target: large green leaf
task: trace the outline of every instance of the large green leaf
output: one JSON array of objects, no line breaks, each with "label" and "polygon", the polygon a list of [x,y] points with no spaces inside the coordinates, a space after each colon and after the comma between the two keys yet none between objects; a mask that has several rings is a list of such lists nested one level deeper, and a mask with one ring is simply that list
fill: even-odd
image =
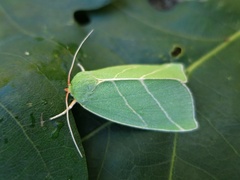
[{"label": "large green leaf", "polygon": [[[162,10],[149,1],[133,1],[127,0],[115,1],[104,8],[95,10],[102,5],[92,6],[93,11],[86,11],[82,13],[89,18],[89,25],[79,26],[74,22],[73,17],[75,11],[89,9],[91,5],[81,6],[87,1],[63,1],[59,2],[31,0],[26,0],[19,2],[11,0],[1,0],[0,5],[0,77],[0,123],[1,127],[0,174],[3,179],[87,179],[87,168],[90,179],[239,179],[240,159],[240,126],[239,122],[240,114],[239,108],[240,90],[239,76],[240,72],[239,33],[240,1],[216,0],[183,2],[174,5],[168,9]],[[91,28],[95,29],[94,33],[85,44],[80,54],[80,60],[87,70],[92,70],[113,65],[139,63],[159,64],[163,62],[180,62],[184,64],[188,72],[189,86],[194,96],[199,129],[189,133],[164,133],[140,130],[130,128],[110,123],[86,111],[78,105],[73,108],[73,113],[81,135],[87,163],[79,157],[72,141],[66,125],[65,116],[49,123],[48,118],[64,110],[64,90],[66,78],[73,52],[86,34]],[[74,129],[77,140],[80,145],[79,133]]]}]

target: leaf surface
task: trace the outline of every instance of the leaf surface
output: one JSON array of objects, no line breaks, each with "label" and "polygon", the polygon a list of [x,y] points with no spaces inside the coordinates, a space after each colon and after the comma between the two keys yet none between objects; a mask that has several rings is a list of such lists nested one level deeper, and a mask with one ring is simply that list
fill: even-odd
[{"label": "leaf surface", "polygon": [[[30,179],[34,178],[45,179],[177,179],[239,179],[240,159],[239,120],[240,116],[239,105],[240,93],[239,74],[240,70],[239,53],[239,32],[240,2],[236,0],[229,0],[188,1],[180,3],[176,3],[167,9],[161,10],[148,1],[133,1],[127,0],[115,1],[107,6],[98,10],[93,6],[94,11],[85,11],[85,15],[89,18],[89,25],[79,26],[73,20],[75,10],[87,10],[77,1],[63,1],[59,2],[30,0],[25,0],[20,3],[14,1],[2,0],[0,4],[0,23],[1,27],[0,38],[0,127],[1,134],[0,159],[0,173],[4,179]],[[112,123],[100,118],[85,110],[78,105],[73,108],[73,113],[81,135],[87,161],[81,160],[75,149],[66,125],[65,116],[53,122],[46,122],[48,118],[64,110],[64,93],[62,89],[66,87],[66,78],[73,52],[86,34],[90,29],[95,29],[94,33],[86,42],[80,53],[79,58],[86,70],[94,70],[115,65],[128,64],[157,64],[173,62],[183,63],[188,72],[189,86],[194,98],[199,126],[199,130],[188,133],[163,133],[133,129]],[[78,141],[81,141],[75,128],[74,132]],[[55,132],[59,132],[57,138],[52,138]],[[41,119],[46,121],[41,128]],[[73,74],[80,70],[76,68]]]}]

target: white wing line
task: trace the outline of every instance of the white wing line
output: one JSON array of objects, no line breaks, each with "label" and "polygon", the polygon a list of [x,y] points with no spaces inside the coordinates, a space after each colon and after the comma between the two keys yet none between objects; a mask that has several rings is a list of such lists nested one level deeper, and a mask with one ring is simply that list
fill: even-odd
[{"label": "white wing line", "polygon": [[182,128],[182,127],[172,120],[168,113],[166,112],[160,103],[153,95],[149,90],[146,85],[145,85],[143,80],[140,80],[141,83],[144,87],[147,92],[153,99],[157,104],[162,111],[165,115],[169,121],[181,130],[186,130]]},{"label": "white wing line", "polygon": [[117,78],[119,75],[131,69],[134,69],[138,67],[136,66],[132,66],[134,67],[127,68],[116,74],[113,79]]},{"label": "white wing line", "polygon": [[138,114],[129,104],[127,100],[122,94],[119,90],[115,82],[113,81],[111,81],[114,85],[119,95],[121,96],[124,101],[126,105],[132,112],[138,116],[140,120],[144,123],[145,126],[147,126],[146,122],[144,120],[141,115]]},{"label": "white wing line", "polygon": [[165,67],[160,69],[158,69],[150,73],[144,75],[140,77],[140,79],[144,79],[145,77],[156,73],[164,70],[168,68],[170,65],[165,65]]}]

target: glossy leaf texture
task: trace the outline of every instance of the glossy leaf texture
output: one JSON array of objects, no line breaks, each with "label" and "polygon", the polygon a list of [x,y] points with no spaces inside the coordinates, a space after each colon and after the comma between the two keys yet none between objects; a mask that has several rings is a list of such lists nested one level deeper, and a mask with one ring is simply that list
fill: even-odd
[{"label": "glossy leaf texture", "polygon": [[69,88],[71,95],[85,108],[93,113],[110,121],[125,125],[142,129],[150,130],[165,131],[182,132],[194,130],[198,127],[195,117],[194,105],[192,96],[189,90],[184,83],[187,81],[182,64],[171,64],[155,65],[130,65],[110,67],[94,71],[86,71],[78,73],[73,79]]},{"label": "glossy leaf texture", "polygon": [[[1,0],[0,5],[0,104],[0,137],[1,141],[0,152],[0,174],[3,179],[67,179],[199,179],[239,179],[240,159],[240,127],[239,123],[240,113],[239,109],[240,89],[239,78],[240,74],[239,49],[240,40],[239,29],[240,5],[238,0],[176,1],[166,8],[156,1],[129,0],[113,1],[105,7],[95,4],[91,10],[91,5],[83,6],[78,0],[55,2],[51,1],[25,0],[20,2],[12,0]],[[158,64],[174,62],[183,63],[186,69],[189,81],[187,85],[193,94],[196,110],[196,118],[199,123],[198,130],[186,133],[168,133],[140,130],[111,123],[85,110],[77,104],[72,110],[74,117],[70,122],[76,122],[82,139],[78,135],[78,131],[74,129],[78,144],[82,141],[85,152],[86,164],[85,159],[80,159],[70,137],[64,116],[52,122],[47,122],[48,118],[60,112],[65,109],[64,101],[67,73],[72,59],[72,55],[83,38],[91,29],[95,29],[93,34],[84,45],[79,55],[79,60],[87,70],[94,70],[115,65],[130,64]],[[78,25],[73,19],[75,11],[81,11],[84,16],[88,18],[88,24]],[[80,70],[76,67],[73,72],[73,76]],[[46,122],[41,126],[42,121]]]}]

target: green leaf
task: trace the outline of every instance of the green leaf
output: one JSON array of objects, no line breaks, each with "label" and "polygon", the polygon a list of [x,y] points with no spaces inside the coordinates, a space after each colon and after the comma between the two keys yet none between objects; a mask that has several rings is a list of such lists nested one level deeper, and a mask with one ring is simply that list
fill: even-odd
[{"label": "green leaf", "polygon": [[73,79],[69,87],[69,91],[76,100],[79,103],[85,108],[93,113],[111,121],[130,126],[149,130],[170,131],[182,132],[192,130],[198,127],[195,117],[193,101],[190,91],[183,83],[187,81],[181,64],[165,64],[163,65],[134,65],[116,66],[93,71],[86,71],[78,73]]},{"label": "green leaf", "polygon": [[[24,36],[20,36],[12,42],[5,43],[0,54],[1,62],[1,79],[0,83],[1,87],[0,105],[1,125],[1,177],[5,179],[31,179],[35,178],[42,179],[50,179],[61,178],[70,179],[74,177],[81,177],[86,180],[87,172],[85,159],[81,159],[76,150],[69,135],[69,131],[64,122],[65,118],[61,121],[50,122],[48,119],[53,113],[57,113],[57,109],[65,108],[62,103],[64,94],[61,91],[61,85],[65,84],[63,80],[66,76],[66,70],[63,66],[67,64],[63,59],[71,57],[66,49],[44,40],[40,42],[31,38]],[[12,48],[18,51],[6,52]],[[77,131],[73,124],[75,133]],[[55,98],[55,104],[52,103]],[[14,170],[9,173],[10,169]]]},{"label": "green leaf", "polygon": [[[78,10],[87,10],[79,4],[79,0],[55,2],[49,1],[25,0],[20,3],[16,1],[2,0],[0,4],[0,104],[0,137],[1,141],[0,152],[0,174],[3,179],[155,179],[239,179],[240,159],[239,103],[240,93],[239,74],[240,70],[239,53],[239,33],[240,1],[234,0],[182,1],[173,5],[168,9],[161,10],[148,1],[130,0],[115,1],[104,8],[97,10],[85,12],[90,21],[88,25],[78,26],[73,20],[74,12]],[[64,117],[52,122],[47,122],[48,118],[64,110],[64,91],[67,73],[76,47],[91,29],[95,29],[93,34],[84,45],[80,54],[79,58],[86,70],[94,70],[114,65],[127,64],[159,64],[173,62],[183,63],[188,73],[188,85],[193,95],[200,129],[189,133],[162,133],[135,129],[111,123],[85,110],[77,104],[72,111],[81,135],[87,164],[79,156],[72,142]],[[78,131],[74,129],[75,136],[80,146]],[[46,121],[42,128],[41,124],[42,120]],[[80,70],[76,68],[73,74]]]},{"label": "green leaf", "polygon": [[78,2],[78,6],[81,7],[81,10],[92,10],[100,8],[105,6],[111,3],[114,0],[82,0]]}]

